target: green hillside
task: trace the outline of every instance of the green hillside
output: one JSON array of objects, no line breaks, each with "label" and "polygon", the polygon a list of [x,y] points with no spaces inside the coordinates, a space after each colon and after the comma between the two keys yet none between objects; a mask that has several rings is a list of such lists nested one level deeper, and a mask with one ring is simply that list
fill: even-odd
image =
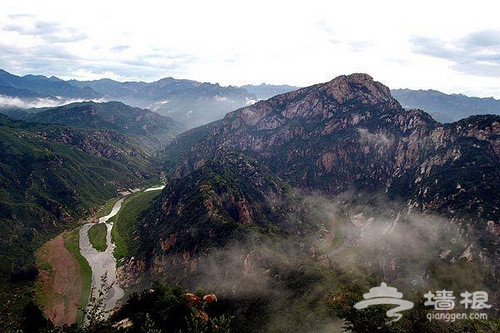
[{"label": "green hillside", "polygon": [[183,130],[182,126],[170,118],[158,114],[148,110],[129,106],[120,102],[108,102],[104,103],[86,102],[80,102],[52,108],[38,110],[36,109],[29,111],[34,113],[22,117],[22,120],[33,122],[60,124],[70,126],[106,130],[112,130],[132,137],[143,145],[149,148],[157,149],[167,144],[178,134]]},{"label": "green hillside", "polygon": [[[7,315],[12,309],[5,300],[18,295],[13,295],[9,285],[34,280],[38,273],[36,269],[33,254],[36,249],[52,237],[63,230],[75,227],[78,220],[97,209],[98,205],[117,195],[117,191],[140,186],[157,175],[158,167],[154,159],[133,141],[125,136],[115,132],[77,129],[60,126],[13,121],[0,115],[0,274],[2,306],[0,313]],[[9,307],[9,311],[3,311],[4,305]]]}]

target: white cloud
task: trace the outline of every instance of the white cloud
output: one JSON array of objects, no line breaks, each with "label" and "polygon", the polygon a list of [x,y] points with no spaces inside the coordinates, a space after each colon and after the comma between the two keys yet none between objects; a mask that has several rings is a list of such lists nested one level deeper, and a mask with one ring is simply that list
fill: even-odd
[{"label": "white cloud", "polygon": [[0,95],[0,108],[12,107],[25,108],[27,107],[27,103],[21,99],[19,98],[14,98],[6,96]]},{"label": "white cloud", "polygon": [[[0,95],[0,108],[11,108],[11,107],[27,109],[28,108],[56,107],[72,103],[80,102],[84,102],[86,100],[78,99],[61,99],[39,98],[27,100],[14,97]],[[92,100],[98,103],[106,102],[104,99]]]},{"label": "white cloud", "polygon": [[219,102],[225,102],[230,101],[226,96],[222,96],[216,95],[212,98],[216,101]]},{"label": "white cloud", "polygon": [[371,133],[368,129],[360,128],[358,129],[359,137],[359,141],[364,144],[368,144],[374,146],[382,146],[387,147],[393,144],[394,142],[394,138],[392,137],[388,137],[386,134],[382,133]]},{"label": "white cloud", "polygon": [[496,59],[477,64],[476,71],[465,72],[454,66],[454,61],[422,54],[414,48],[415,36],[441,41],[459,40],[465,36],[472,36],[471,44],[488,42],[484,35],[474,39],[473,32],[500,30],[496,12],[496,2],[489,0],[477,0],[473,6],[467,3],[450,3],[425,0],[411,3],[391,0],[343,2],[314,0],[308,2],[270,1],[256,0],[250,3],[225,0],[204,1],[200,0],[158,2],[150,0],[118,5],[114,2],[89,0],[81,3],[53,1],[3,0],[0,7],[0,38],[2,50],[13,50],[8,54],[0,55],[0,67],[18,74],[32,73],[65,77],[79,77],[95,78],[109,75],[117,79],[153,81],[168,76],[236,85],[265,82],[277,84],[284,83],[301,86],[327,81],[339,75],[354,72],[366,72],[392,88],[432,88],[448,92],[462,92],[482,96],[493,95],[500,98],[500,91],[484,73],[499,64]]}]

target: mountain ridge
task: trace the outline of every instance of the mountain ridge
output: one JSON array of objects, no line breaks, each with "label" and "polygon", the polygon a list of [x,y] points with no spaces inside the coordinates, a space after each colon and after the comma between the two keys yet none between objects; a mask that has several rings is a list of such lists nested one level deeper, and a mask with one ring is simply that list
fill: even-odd
[{"label": "mountain ridge", "polygon": [[[163,281],[185,284],[194,288],[212,286],[224,296],[235,295],[244,299],[269,297],[290,308],[313,298],[310,290],[320,290],[323,297],[331,284],[361,283],[366,290],[377,281],[388,281],[412,295],[446,285],[455,290],[489,290],[491,303],[499,301],[498,217],[500,204],[500,116],[473,116],[455,123],[442,125],[422,110],[406,110],[391,95],[389,88],[365,74],[352,74],[274,97],[231,112],[224,119],[182,133],[162,153],[173,179],[152,205],[144,210],[135,233],[142,250],[126,260],[120,271],[120,281],[128,286],[141,279],[161,276]],[[297,232],[293,225],[283,227],[297,237],[279,234],[287,215],[258,214],[259,206],[268,199],[276,207],[299,207],[308,201],[314,203],[305,215],[297,214],[297,220],[305,222],[311,217],[320,232]],[[261,166],[239,172],[230,167],[251,164],[256,160]],[[286,186],[297,189],[298,195],[293,199],[283,194]],[[288,316],[281,328],[304,330],[300,325],[289,328],[291,320]],[[345,292],[335,299],[348,309],[353,305],[344,301]],[[420,329],[422,315],[415,319],[413,329]],[[268,301],[269,309],[288,311]],[[253,243],[241,242],[243,235],[257,241]],[[243,195],[260,191],[261,196]]]},{"label": "mountain ridge", "polygon": [[[16,93],[24,92],[22,97],[54,97],[74,98],[97,99],[103,96],[89,88],[79,88],[72,85],[65,81],[52,76],[50,78],[40,75],[31,75],[19,76],[11,74],[4,70],[0,70],[0,95],[15,97],[19,97]],[[27,93],[31,91],[31,95]],[[26,96],[27,94],[31,96]]]},{"label": "mountain ridge", "polygon": [[120,102],[114,102],[97,103],[91,101],[85,102],[72,103],[58,107],[35,110],[31,109],[27,115],[21,115],[18,119],[30,122],[51,123],[79,127],[116,131],[134,138],[150,149],[156,150],[162,147],[168,143],[178,134],[183,130],[181,125],[169,118],[148,110],[128,106]]},{"label": "mountain ridge", "polygon": [[427,90],[393,89],[392,92],[405,108],[418,108],[423,109],[430,113],[435,119],[441,122],[454,122],[472,115],[485,114],[500,114],[500,101],[491,97],[486,98],[472,97],[461,94],[446,94],[436,90],[431,89]]},{"label": "mountain ridge", "polygon": [[79,87],[89,87],[112,99],[116,99],[133,106],[150,109],[163,115],[171,117],[177,121],[183,122],[189,129],[222,118],[226,113],[256,100],[256,96],[240,88],[232,86],[223,87],[217,83],[201,82],[185,79],[176,79],[172,77],[167,77],[150,83],[142,82],[120,82],[107,79],[94,81],[68,81]]},{"label": "mountain ridge", "polygon": [[106,101],[115,100],[132,106],[151,110],[183,123],[189,129],[222,118],[227,112],[256,101],[255,95],[251,94],[244,89],[233,86],[226,87],[216,84],[185,79],[176,79],[172,77],[168,77],[152,82],[133,81],[121,82],[110,79],[105,79],[86,81],[71,80],[65,81],[55,77],[48,77],[41,75],[33,75],[17,76],[2,70],[0,74],[0,96],[4,97],[0,102],[2,108],[17,106],[25,107],[36,106],[58,106],[77,101]]},{"label": "mountain ridge", "polygon": [[[432,196],[442,197],[445,192],[451,196],[455,195],[451,178],[447,188],[428,184],[427,195],[420,193],[422,177],[435,178],[429,173],[421,173],[420,164],[428,165],[436,170],[454,168],[460,169],[458,160],[467,152],[477,159],[486,161],[481,170],[466,166],[483,175],[490,175],[493,182],[497,184],[498,166],[498,116],[478,116],[445,126],[435,121],[426,113],[420,110],[404,110],[397,100],[392,97],[388,88],[365,74],[355,74],[348,76],[341,76],[327,83],[316,85],[281,95],[229,113],[224,119],[196,130],[203,135],[191,148],[183,147],[182,141],[197,141],[188,138],[191,132],[185,133],[168,146],[166,155],[177,156],[188,153],[178,161],[175,177],[180,177],[201,166],[207,160],[224,150],[240,150],[262,160],[273,172],[300,187],[319,189],[330,194],[337,194],[350,190],[374,192],[380,191],[394,197],[404,193],[408,199],[419,198],[411,203],[426,208],[439,206]],[[477,145],[494,148],[483,150],[472,150],[467,147]],[[461,142],[463,151],[456,152],[455,142]],[[496,193],[491,202],[497,202],[500,198]],[[442,176],[453,178],[453,173]],[[491,211],[486,215],[491,216],[495,211]],[[493,173],[486,171],[493,167]],[[462,130],[470,127],[470,132]]]}]

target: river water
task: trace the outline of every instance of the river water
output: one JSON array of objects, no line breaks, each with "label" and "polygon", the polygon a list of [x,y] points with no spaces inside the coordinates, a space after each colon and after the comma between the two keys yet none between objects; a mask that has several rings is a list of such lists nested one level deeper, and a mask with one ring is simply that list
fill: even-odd
[{"label": "river water", "polygon": [[144,191],[145,192],[155,191],[164,189],[165,187],[166,186],[162,185],[161,186],[149,188]]},{"label": "river water", "polygon": [[88,262],[92,270],[92,279],[91,286],[96,297],[102,282],[102,277],[106,272],[107,276],[106,287],[112,285],[105,299],[105,309],[107,314],[114,308],[118,300],[124,296],[124,290],[120,288],[116,282],[116,260],[113,254],[115,246],[111,239],[111,231],[114,223],[107,221],[112,217],[116,215],[119,211],[125,198],[122,198],[114,205],[110,214],[99,219],[99,223],[105,223],[107,227],[107,236],[106,234],[107,249],[103,252],[97,251],[90,243],[88,235],[88,231],[95,223],[87,223],[80,228],[79,235],[79,242],[80,252]]}]

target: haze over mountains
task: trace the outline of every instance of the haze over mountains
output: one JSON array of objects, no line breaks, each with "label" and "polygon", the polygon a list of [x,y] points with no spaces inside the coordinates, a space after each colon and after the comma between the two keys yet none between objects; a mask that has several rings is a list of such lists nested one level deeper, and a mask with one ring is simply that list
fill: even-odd
[{"label": "haze over mountains", "polygon": [[[367,288],[382,280],[396,285],[418,305],[394,330],[445,332],[451,325],[418,321],[429,312],[417,303],[419,293],[446,287],[456,290],[487,290],[494,307],[489,314],[498,316],[500,263],[498,218],[500,206],[500,115],[477,115],[447,124],[436,121],[423,109],[406,110],[386,86],[366,74],[342,75],[328,82],[302,88],[262,85],[239,88],[168,78],[151,83],[104,80],[83,82],[29,76],[20,78],[4,72],[0,74],[0,90],[5,101],[25,105],[47,101],[58,103],[74,99],[125,100],[149,108],[145,109],[116,102],[81,101],[61,106],[33,109],[3,108],[10,118],[0,114],[0,259],[2,284],[28,289],[42,268],[34,259],[34,251],[61,231],[77,227],[77,222],[121,191],[167,180],[162,192],[128,210],[126,227],[118,217],[114,222],[126,240],[118,271],[118,283],[129,292],[147,290],[146,294],[132,295],[105,325],[110,333],[118,320],[129,319],[135,324],[127,332],[145,332],[145,308],[153,305],[166,311],[148,318],[157,324],[174,317],[172,307],[164,305],[173,297],[156,296],[154,281],[213,291],[222,297],[220,309],[239,319],[232,323],[235,332],[304,332],[304,325],[317,333],[328,329],[334,315],[343,318],[343,311],[334,311],[336,304],[351,310],[347,292],[337,298],[330,295],[355,282]],[[8,288],[1,291],[0,319],[5,322],[21,317],[32,294],[21,299]],[[138,314],[129,314],[135,302],[144,302]],[[381,318],[365,313],[372,323]],[[266,100],[255,100],[279,93]]]},{"label": "haze over mountains", "polygon": [[153,150],[162,148],[174,138],[175,136],[183,131],[183,126],[179,123],[169,118],[148,110],[135,107],[131,107],[120,102],[107,102],[103,103],[87,102],[77,102],[58,107],[41,109],[29,109],[28,111],[14,110],[4,111],[13,118],[29,122],[48,123],[58,124],[70,126],[116,131],[123,134],[131,136],[144,146]]},{"label": "haze over mountains", "polygon": [[222,118],[226,113],[239,107],[255,102],[256,97],[243,89],[235,87],[222,87],[218,84],[204,83],[188,80],[180,80],[172,78],[166,78],[152,83],[136,82],[118,82],[110,80],[86,81],[87,82],[70,81],[68,82],[83,89],[88,87],[102,94],[109,100],[118,100],[130,105],[149,109],[183,123],[190,128]]},{"label": "haze over mountains", "polygon": [[[500,202],[500,116],[489,115],[475,116],[447,125],[440,124],[422,110],[407,111],[391,96],[389,88],[364,73],[338,77],[331,81],[283,94],[227,114],[224,119],[180,134],[165,150],[166,165],[173,179],[155,202],[144,210],[133,232],[139,239],[139,255],[128,257],[120,275],[124,284],[132,288],[147,284],[146,280],[156,278],[197,288],[210,285],[228,297],[247,297],[248,289],[255,298],[269,296],[279,302],[266,304],[273,311],[283,311],[288,324],[279,324],[295,332],[291,313],[297,309],[286,295],[297,291],[290,281],[297,276],[305,278],[299,282],[307,285],[300,295],[294,294],[296,303],[303,302],[328,279],[349,276],[361,266],[380,273],[384,279],[397,281],[413,290],[443,284],[447,278],[439,274],[451,266],[463,279],[455,288],[488,288],[492,301],[498,302],[499,243],[497,227]],[[313,264],[337,272],[334,278],[328,273],[316,275],[306,267],[312,260]],[[329,242],[321,243],[317,239],[333,239],[340,234],[344,237],[339,248]],[[486,265],[489,272],[472,277],[468,272],[480,272]],[[320,304],[312,302],[313,313],[320,312]],[[295,193],[289,191],[287,183],[300,190]],[[266,329],[278,332],[272,321]],[[292,304],[286,311],[279,304]]]},{"label": "haze over mountains", "polygon": [[[299,87],[284,85],[272,85],[266,84],[223,87],[217,84],[177,79],[170,77],[149,83],[143,82],[120,82],[109,79],[103,79],[92,81],[62,80],[55,77],[47,77],[39,75],[27,75],[22,77],[0,70],[0,108],[16,108],[9,111],[12,116],[19,108],[25,108],[59,106],[77,101],[119,101],[132,106],[148,109],[169,117],[180,123],[186,128],[193,128],[223,118],[225,114],[238,108],[285,93],[299,89]],[[449,95],[433,90],[392,89],[392,94],[406,109],[417,108],[428,111],[438,122],[452,122],[476,114],[500,114],[500,101],[490,98],[479,98],[456,94]]]},{"label": "haze over mountains", "polygon": [[434,90],[421,90],[399,89],[394,89],[390,91],[396,99],[406,108],[410,109],[417,108],[424,110],[430,114],[438,121],[444,123],[454,122],[472,115],[485,114],[500,114],[500,101],[493,98],[487,98],[469,97],[462,94],[447,94]]},{"label": "haze over mountains", "polygon": [[132,106],[149,109],[163,115],[169,116],[189,128],[195,127],[221,118],[228,112],[242,106],[256,102],[256,96],[243,89],[235,87],[222,87],[218,84],[204,83],[188,80],[180,80],[172,78],[166,78],[152,83],[140,82],[119,82],[108,79],[93,81],[64,81],[53,77],[35,76],[29,75],[21,77],[2,71],[0,77],[0,105],[21,108],[49,106],[57,106],[75,101],[120,101]]}]

